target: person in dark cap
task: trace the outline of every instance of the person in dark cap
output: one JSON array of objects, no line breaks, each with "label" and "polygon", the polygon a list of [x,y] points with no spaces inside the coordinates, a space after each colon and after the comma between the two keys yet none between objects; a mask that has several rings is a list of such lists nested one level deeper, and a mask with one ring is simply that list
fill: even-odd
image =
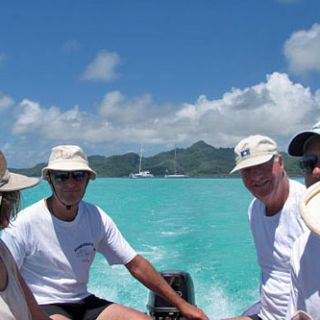
[{"label": "person in dark cap", "polygon": [[282,157],[274,140],[268,137],[260,135],[252,135],[241,140],[235,148],[236,165],[231,172],[240,171],[244,185],[250,191],[254,197],[248,209],[248,215],[260,269],[260,303],[255,304],[253,308],[249,308],[240,319],[252,319],[275,320],[284,319],[286,314],[290,289],[290,254],[293,242],[307,229],[299,213],[299,202],[306,189],[301,183],[289,179],[286,173]]},{"label": "person in dark cap", "polygon": [[135,278],[147,287],[177,307],[186,319],[208,320],[205,314],[197,307],[188,303],[178,295],[148,261],[138,254],[134,250],[122,235],[111,218],[99,207],[82,200],[89,182],[96,178],[96,173],[89,165],[86,155],[80,147],[72,145],[62,145],[53,148],[47,166],[42,169],[42,176],[50,184],[52,195],[25,209],[14,223],[12,228],[8,228],[2,237],[4,241],[10,249],[25,279],[43,310],[54,319],[98,320],[142,320],[151,318],[145,314],[134,309],[99,298],[89,292],[87,287],[90,268],[97,252],[101,253],[107,260],[109,264],[123,264]]},{"label": "person in dark cap", "polygon": [[[21,276],[16,264],[11,254],[4,243],[0,239],[0,319],[7,319],[26,320],[37,319],[42,320],[49,319],[41,310],[38,305],[30,290]],[[6,159],[0,150],[0,230],[7,228],[11,220],[15,217],[19,207],[20,197],[20,190],[34,186],[39,183],[39,179],[27,177],[23,175],[8,172]]]},{"label": "person in dark cap", "polygon": [[[300,310],[307,312],[314,320],[320,320],[320,278],[319,274],[320,266],[320,234],[315,233],[313,228],[313,231],[310,230],[297,239],[293,247],[291,259],[291,288],[287,318],[290,319],[294,313]],[[318,188],[315,198],[319,197],[320,165],[320,122],[313,126],[310,130],[300,132],[293,137],[290,142],[288,148],[288,153],[292,156],[300,157],[300,166],[303,172],[308,195],[311,189]],[[315,214],[313,218],[318,220],[313,222],[319,224],[320,215]],[[306,223],[308,227],[312,226]],[[307,200],[304,197],[303,201]],[[302,216],[304,217],[303,211]]]}]

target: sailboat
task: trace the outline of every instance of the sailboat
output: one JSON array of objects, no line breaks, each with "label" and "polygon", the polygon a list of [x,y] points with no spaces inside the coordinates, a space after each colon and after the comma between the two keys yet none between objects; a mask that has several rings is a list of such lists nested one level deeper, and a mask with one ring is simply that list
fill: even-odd
[{"label": "sailboat", "polygon": [[132,173],[129,175],[131,179],[132,178],[153,178],[154,176],[150,171],[146,170],[142,170],[142,147],[141,145],[140,151],[139,168],[139,172],[137,173]]},{"label": "sailboat", "polygon": [[175,146],[174,155],[174,174],[165,174],[164,178],[186,178],[187,176],[183,174],[178,174],[177,171],[177,167],[176,152],[176,148]]}]

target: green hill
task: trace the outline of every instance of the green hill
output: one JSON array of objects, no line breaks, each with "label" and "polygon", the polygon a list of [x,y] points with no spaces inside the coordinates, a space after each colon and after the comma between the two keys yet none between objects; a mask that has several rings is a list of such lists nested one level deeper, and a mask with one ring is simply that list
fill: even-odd
[{"label": "green hill", "polygon": [[[177,160],[177,172],[185,174],[191,177],[214,176],[228,176],[234,165],[234,154],[232,148],[216,148],[202,141],[199,141],[187,148],[176,148]],[[97,173],[101,177],[128,177],[130,173],[138,171],[139,165],[139,155],[134,153],[128,153],[123,155],[116,155],[108,157],[97,155],[89,156],[88,158],[90,165]],[[174,173],[174,150],[163,152],[150,157],[144,157],[142,161],[143,170],[148,170],[156,176],[163,176],[167,173]],[[285,153],[283,153],[286,168],[289,175],[294,176],[302,175],[298,166],[298,159],[289,156]],[[45,162],[28,169],[11,169],[12,172],[21,173],[31,176],[41,176],[41,169],[45,166]]]}]

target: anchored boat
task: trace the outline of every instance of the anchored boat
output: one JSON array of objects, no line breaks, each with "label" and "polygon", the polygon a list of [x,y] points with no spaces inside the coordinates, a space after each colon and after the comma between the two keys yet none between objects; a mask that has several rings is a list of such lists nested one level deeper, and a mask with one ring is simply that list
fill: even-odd
[{"label": "anchored boat", "polygon": [[154,176],[150,171],[146,170],[142,170],[142,147],[141,145],[140,152],[139,167],[139,171],[136,173],[132,173],[128,176],[131,178],[153,178]]}]

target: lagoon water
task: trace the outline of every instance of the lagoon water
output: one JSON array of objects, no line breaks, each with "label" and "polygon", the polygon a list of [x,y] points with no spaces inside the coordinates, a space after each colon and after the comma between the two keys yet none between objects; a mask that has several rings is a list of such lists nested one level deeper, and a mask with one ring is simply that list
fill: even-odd
[{"label": "lagoon water", "polygon": [[[238,315],[247,307],[258,299],[259,270],[256,263],[256,256],[247,218],[247,208],[252,198],[243,185],[241,179],[150,179],[100,178],[89,183],[85,199],[100,206],[111,216],[125,237],[139,253],[151,261],[158,270],[181,270],[189,272],[194,282],[196,304],[206,312],[210,319],[218,319]],[[147,312],[148,290],[131,277],[124,266],[109,266],[102,256],[98,255],[91,270],[89,287],[91,291],[102,297]],[[46,183],[42,182],[38,187],[23,192],[23,207],[51,193]]]}]

